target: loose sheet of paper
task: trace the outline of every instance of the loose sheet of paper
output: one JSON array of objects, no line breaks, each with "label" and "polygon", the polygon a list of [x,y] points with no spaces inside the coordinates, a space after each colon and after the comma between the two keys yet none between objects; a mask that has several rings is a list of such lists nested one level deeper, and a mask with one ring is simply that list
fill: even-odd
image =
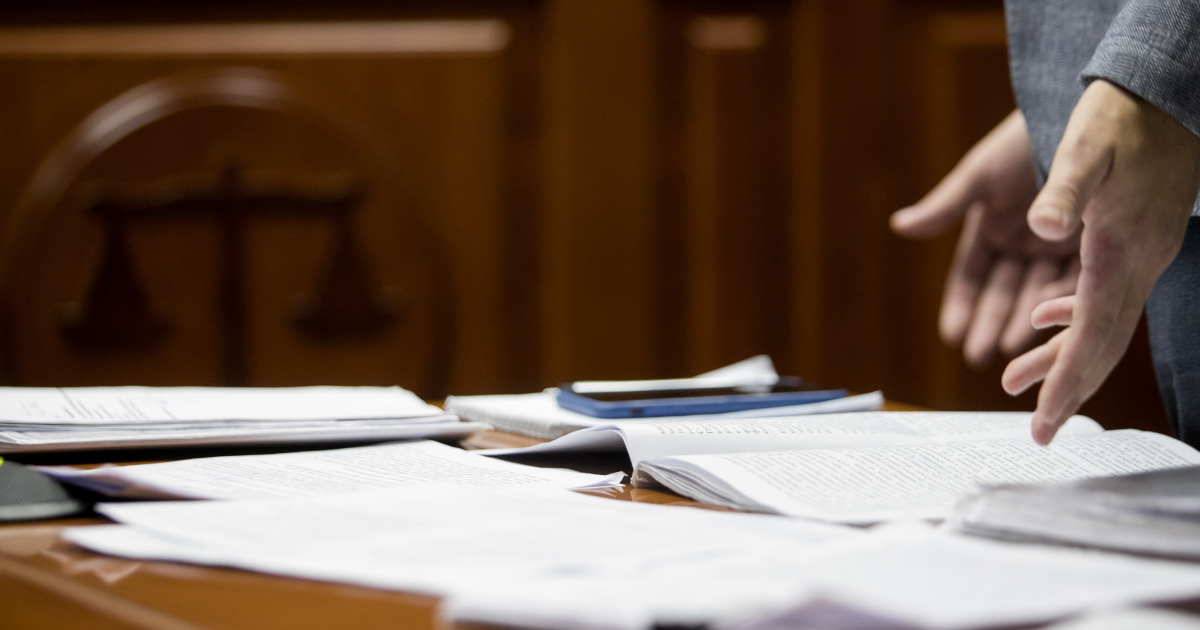
[{"label": "loose sheet of paper", "polygon": [[[559,576],[534,582],[511,583],[454,594],[446,603],[443,615],[450,620],[538,628],[632,628],[648,626],[647,619],[665,625],[722,625],[754,616],[752,609],[735,604],[757,601],[751,591],[780,583],[790,585],[801,614],[789,616],[792,623],[768,627],[823,627],[828,618],[806,618],[802,613],[812,601],[834,603],[834,607],[867,615],[886,622],[885,628],[915,627],[945,630],[1038,623],[1102,606],[1187,598],[1200,591],[1200,567],[1048,547],[1030,547],[964,539],[921,528],[902,527],[831,544],[808,553],[774,558],[749,556],[627,576]],[[774,607],[767,603],[756,607],[760,611]]]},{"label": "loose sheet of paper", "polygon": [[311,387],[277,388],[128,387],[37,388],[0,387],[0,425],[17,426],[112,426],[210,421],[284,421],[411,418],[444,415],[443,411],[422,401],[412,393],[397,387]]},{"label": "loose sheet of paper", "polygon": [[[1029,436],[1032,414],[1021,412],[859,412],[786,417],[743,418],[709,417],[703,419],[612,423],[575,432],[546,443],[519,449],[483,451],[487,455],[500,455],[626,449],[634,465],[646,458],[698,454],[777,451],[1022,438]],[[1075,415],[1064,424],[1058,435],[1088,435],[1103,432],[1103,428],[1090,418]]]},{"label": "loose sheet of paper", "polygon": [[716,561],[748,554],[758,558],[813,549],[828,542],[862,536],[857,530],[760,515],[736,514],[619,501],[542,487],[498,488],[487,489],[439,486],[287,500],[107,504],[101,512],[135,529],[82,527],[68,531],[68,539],[100,551],[121,555],[227,565],[289,575],[440,594],[535,579],[590,574],[614,576],[636,575],[656,568]]},{"label": "loose sheet of paper", "polygon": [[1187,599],[1200,593],[1200,566],[1064,548],[1018,545],[969,538],[913,528],[886,529],[853,549],[834,549],[813,559],[812,570],[820,575],[820,595],[848,606],[924,628],[947,629],[1019,625],[1058,618],[1084,610],[1143,602]]},{"label": "loose sheet of paper", "polygon": [[1171,610],[1143,608],[1126,608],[1122,609],[1103,611],[1048,626],[1042,630],[1200,630],[1200,616]]},{"label": "loose sheet of paper", "polygon": [[1095,435],[1059,437],[1048,447],[1041,447],[1028,439],[793,451],[678,456],[643,460],[636,472],[690,497],[719,505],[850,523],[870,523],[893,519],[945,517],[958,496],[983,484],[1042,482],[1121,474],[1200,464],[1200,453],[1187,445],[1159,434],[1124,429]]},{"label": "loose sheet of paper", "polygon": [[375,489],[435,483],[469,486],[498,486],[547,483],[567,488],[619,485],[620,479],[565,470],[536,468],[487,458],[436,442],[412,442],[320,451],[191,459],[165,463],[109,467],[87,470],[65,467],[41,467],[43,471],[62,481],[89,488],[111,496],[130,498],[257,499],[351,493]]},{"label": "loose sheet of paper", "polygon": [[869,532],[821,525],[801,520],[622,502],[541,488],[472,489],[468,488],[397,489],[337,497],[265,501],[111,504],[101,511],[127,526],[71,528],[65,537],[99,551],[119,555],[232,566],[280,574],[448,596],[443,613],[449,619],[533,627],[635,630],[658,624],[721,624],[772,614],[817,598],[912,625],[943,630],[1046,621],[1100,606],[1181,599],[1200,593],[1200,567],[1060,548],[1024,546],[955,537],[921,527],[898,527]]}]

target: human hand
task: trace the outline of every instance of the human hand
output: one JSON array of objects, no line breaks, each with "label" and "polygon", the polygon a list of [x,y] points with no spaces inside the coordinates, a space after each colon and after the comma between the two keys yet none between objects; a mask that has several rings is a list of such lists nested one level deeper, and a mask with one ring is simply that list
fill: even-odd
[{"label": "human hand", "polygon": [[1101,79],[1090,84],[1074,109],[1045,185],[1028,211],[1028,223],[1035,234],[1051,242],[1080,238],[1080,272],[1076,295],[1043,303],[1031,316],[1035,326],[1067,325],[1055,338],[1010,362],[1001,380],[1005,390],[1014,395],[1043,380],[1033,421],[1033,436],[1040,444],[1048,444],[1060,426],[1097,390],[1124,353],[1155,282],[1178,253],[1200,182],[1200,139],[1172,118],[1137,96]]},{"label": "human hand", "polygon": [[1038,191],[1032,167],[1032,151],[1022,114],[1015,110],[965,155],[956,167],[918,203],[891,215],[891,228],[902,236],[920,238],[935,236],[966,217],[944,291],[939,326],[941,337],[950,346],[962,345],[965,360],[976,368],[988,365],[998,349],[1006,356],[1014,356],[1033,342],[1037,331],[1030,325],[1030,313],[1042,301],[1073,293],[1078,272],[1077,238],[1048,242],[1033,235],[1025,216]]}]

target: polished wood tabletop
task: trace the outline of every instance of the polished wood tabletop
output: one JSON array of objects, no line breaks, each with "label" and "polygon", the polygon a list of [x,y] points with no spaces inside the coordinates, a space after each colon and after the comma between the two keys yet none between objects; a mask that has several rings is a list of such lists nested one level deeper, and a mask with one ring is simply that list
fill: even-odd
[{"label": "polished wood tabletop", "polygon": [[[239,570],[165,562],[146,562],[101,555],[61,540],[59,534],[64,527],[109,523],[104,517],[97,517],[0,525],[0,628],[45,629],[71,629],[148,628],[178,630],[201,628],[255,629],[360,628],[437,628],[437,598],[407,593],[268,575]],[[671,493],[628,487],[596,493],[613,499],[697,508],[716,509]],[[525,446],[542,440],[494,431],[483,431],[461,442],[468,449]],[[914,410],[912,406],[888,403],[888,410]],[[574,467],[595,473],[584,457]]]}]

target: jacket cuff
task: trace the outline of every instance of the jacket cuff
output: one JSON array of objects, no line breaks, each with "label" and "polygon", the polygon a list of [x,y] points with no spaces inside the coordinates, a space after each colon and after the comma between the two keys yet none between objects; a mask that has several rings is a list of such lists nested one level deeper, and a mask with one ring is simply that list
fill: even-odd
[{"label": "jacket cuff", "polygon": [[1179,60],[1141,40],[1111,33],[1101,41],[1090,61],[1081,73],[1081,80],[1085,87],[1097,79],[1105,79],[1126,89],[1144,99],[1174,118],[1193,133],[1200,136],[1200,60]]}]

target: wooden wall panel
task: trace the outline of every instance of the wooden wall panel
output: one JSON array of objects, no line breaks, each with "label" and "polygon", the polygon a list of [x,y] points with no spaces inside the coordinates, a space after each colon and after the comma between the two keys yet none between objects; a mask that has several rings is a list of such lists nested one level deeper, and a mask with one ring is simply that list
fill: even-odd
[{"label": "wooden wall panel", "polygon": [[546,385],[581,378],[635,378],[653,375],[657,343],[654,337],[653,163],[653,98],[651,66],[653,8],[649,0],[613,0],[601,3],[555,0],[546,6],[545,109],[543,249],[544,374]]},{"label": "wooden wall panel", "polygon": [[[909,202],[920,197],[954,166],[964,153],[1015,107],[1008,78],[1004,16],[997,12],[917,11],[905,17],[913,38],[906,42],[913,54],[912,110],[920,121],[911,138],[913,153],[920,157],[907,172]],[[957,239],[957,229],[940,237],[917,243],[894,240],[893,256],[900,262],[894,275],[892,297],[902,309],[899,316],[917,326],[894,344],[893,362],[897,367],[905,363],[920,368],[896,374],[904,379],[896,387],[911,398],[939,408],[955,409],[986,400],[995,408],[1028,407],[1029,400],[1012,401],[999,386],[1003,361],[998,359],[988,371],[976,372],[967,367],[957,349],[945,347],[937,336],[937,319],[942,290]]]},{"label": "wooden wall panel", "polygon": [[788,42],[786,24],[779,12],[724,15],[692,15],[685,25],[686,49],[684,123],[685,205],[683,229],[687,245],[686,372],[696,373],[764,352],[782,361],[786,352],[788,270],[786,264],[786,194],[786,137],[778,132],[786,127],[786,82],[783,61]]},{"label": "wooden wall panel", "polygon": [[[506,278],[506,245],[513,227],[505,219],[513,197],[506,155],[514,142],[508,91],[514,87],[505,53],[512,32],[504,21],[474,21],[392,24],[392,32],[372,50],[369,37],[321,38],[322,28],[276,25],[280,42],[307,52],[273,50],[261,33],[230,27],[190,27],[134,27],[114,32],[102,26],[65,29],[13,29],[0,36],[0,81],[21,88],[0,101],[2,119],[21,122],[0,127],[7,163],[0,186],[0,208],[9,213],[41,157],[90,111],[125,90],[163,76],[205,68],[247,66],[269,70],[331,102],[397,157],[420,209],[450,248],[457,333],[451,389],[457,392],[495,391],[515,379],[503,358],[508,297],[525,278]],[[251,278],[265,288],[251,298],[252,382],[263,384],[420,382],[422,367],[408,364],[403,347],[423,344],[423,339],[371,339],[343,344],[308,343],[281,324],[295,295],[311,289],[330,244],[319,227],[300,223],[254,227]],[[173,168],[191,172],[215,169],[214,155],[237,147],[250,168],[296,171],[297,176],[329,174],[350,168],[334,140],[282,143],[296,135],[264,129],[263,122],[227,120],[231,139],[211,144],[182,128],[164,130],[163,140],[142,142],[141,158],[106,158],[110,165],[140,159],[139,171],[124,178],[149,181]],[[148,290],[163,307],[197,322],[176,322],[185,331],[167,363],[177,368],[149,377],[158,382],[213,382],[210,350],[189,347],[181,340],[207,338],[202,321],[212,308],[211,282],[177,275],[147,281]],[[68,357],[56,352],[29,352],[28,382],[82,383],[128,381],[135,373],[116,369],[113,356],[84,360],[75,374],[61,372]],[[406,268],[396,243],[403,243],[404,219],[384,208],[365,208],[361,234],[385,282],[401,282],[388,271]],[[197,261],[213,260],[210,228],[196,224],[169,238],[190,242],[159,241],[157,255],[138,236],[134,247],[143,267],[156,271],[173,267],[169,260],[185,249],[190,262],[179,269],[192,275],[212,266]],[[45,297],[44,309],[80,298],[82,275],[54,287],[63,294]],[[36,343],[54,346],[53,317],[43,312],[37,316],[47,337]],[[95,235],[82,240],[94,246],[74,249],[61,240],[73,256],[95,260]],[[380,25],[334,24],[334,36],[361,27],[368,35]],[[528,365],[524,381],[535,380],[537,365]],[[397,348],[391,353],[369,350],[380,343]],[[99,163],[87,175],[102,176],[105,166]],[[397,203],[383,195],[375,204]]]}]

